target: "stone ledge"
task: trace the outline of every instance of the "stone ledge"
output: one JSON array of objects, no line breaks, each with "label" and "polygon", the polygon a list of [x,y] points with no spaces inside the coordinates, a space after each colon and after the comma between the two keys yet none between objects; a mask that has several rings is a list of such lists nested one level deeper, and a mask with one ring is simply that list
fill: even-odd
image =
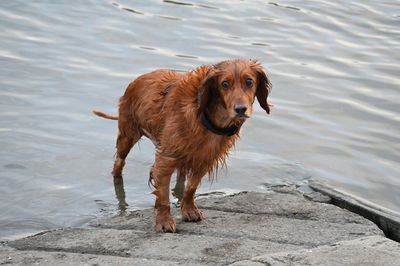
[{"label": "stone ledge", "polygon": [[400,243],[400,215],[392,212],[386,209],[371,204],[351,196],[347,195],[327,186],[315,181],[309,183],[310,187],[316,191],[321,193],[331,198],[331,203],[342,208],[350,211],[356,214],[360,215],[373,222],[384,232],[387,237]]},{"label": "stone ledge", "polygon": [[339,265],[346,266],[361,265],[365,266],[367,265],[376,266],[374,265],[396,266],[400,265],[400,244],[384,237],[380,236],[369,236],[367,237],[334,243],[330,245],[322,246],[312,249],[304,249],[291,252],[282,252],[256,257],[249,260],[236,262],[229,265],[253,265],[248,262],[257,263],[261,265],[279,266],[282,265],[327,265]]},{"label": "stone ledge", "polygon": [[[116,216],[91,222],[92,229],[67,228],[45,232],[26,238],[8,242],[9,246],[18,250],[2,250],[0,262],[18,265],[23,265],[23,259],[30,260],[40,255],[48,261],[48,265],[63,265],[84,263],[89,258],[99,265],[115,264],[127,265],[137,263],[143,265],[151,264],[156,265],[224,265],[228,264],[241,265],[260,265],[264,263],[276,263],[281,257],[296,256],[308,263],[308,259],[298,257],[306,251],[327,252],[340,260],[340,251],[343,255],[342,265],[349,261],[358,262],[357,257],[347,257],[345,247],[352,246],[362,256],[364,250],[366,255],[379,241],[383,241],[400,255],[400,249],[396,243],[384,237],[382,231],[372,222],[360,216],[328,203],[330,198],[311,191],[304,193],[291,186],[275,187],[270,193],[243,192],[229,196],[198,199],[198,204],[204,211],[207,220],[196,223],[187,223],[180,221],[179,209],[173,208],[174,217],[177,221],[178,232],[174,234],[155,233],[153,228],[154,224],[154,213],[152,209],[136,211],[124,216]],[[393,255],[381,252],[382,261],[391,261]],[[342,249],[328,250],[332,246],[344,247]],[[7,262],[7,256],[15,258]],[[320,265],[316,262],[311,261],[311,265]],[[371,238],[379,240],[367,242]],[[53,254],[62,254],[55,258]]]}]

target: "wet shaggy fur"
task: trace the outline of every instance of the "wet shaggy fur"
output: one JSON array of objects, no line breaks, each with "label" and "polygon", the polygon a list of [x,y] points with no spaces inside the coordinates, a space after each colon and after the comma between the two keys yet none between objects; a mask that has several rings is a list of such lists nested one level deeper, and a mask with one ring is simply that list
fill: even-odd
[{"label": "wet shaggy fur", "polygon": [[97,115],[110,119],[118,120],[117,153],[112,173],[115,178],[122,178],[122,171],[125,164],[125,159],[133,146],[141,137],[145,136],[152,140],[156,148],[155,160],[150,172],[150,181],[154,186],[156,218],[155,231],[176,232],[176,225],[170,213],[170,182],[172,173],[177,170],[179,175],[186,177],[187,183],[183,193],[181,204],[182,219],[186,221],[198,221],[204,218],[203,214],[197,207],[194,201],[195,192],[205,174],[212,174],[220,166],[224,164],[229,151],[234,145],[239,136],[239,132],[230,136],[217,134],[209,130],[201,120],[202,115],[206,115],[211,123],[218,128],[241,127],[247,118],[251,117],[253,110],[253,103],[256,98],[263,109],[269,114],[270,108],[267,99],[270,88],[270,82],[261,65],[255,61],[249,60],[229,60],[213,65],[206,65],[184,74],[166,70],[157,70],[140,76],[130,83],[120,100],[118,116],[113,116],[97,111],[92,111]]}]

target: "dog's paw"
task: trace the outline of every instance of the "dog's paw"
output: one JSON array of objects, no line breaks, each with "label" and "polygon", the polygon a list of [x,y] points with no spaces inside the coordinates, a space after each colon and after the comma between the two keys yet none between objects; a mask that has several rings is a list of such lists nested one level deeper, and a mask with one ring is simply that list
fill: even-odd
[{"label": "dog's paw", "polygon": [[182,220],[184,221],[191,222],[195,222],[200,221],[204,219],[204,216],[202,212],[196,207],[192,208],[182,208]]},{"label": "dog's paw", "polygon": [[169,217],[168,218],[158,219],[157,219],[155,227],[156,232],[168,232],[175,233],[176,231],[176,223],[173,218]]}]

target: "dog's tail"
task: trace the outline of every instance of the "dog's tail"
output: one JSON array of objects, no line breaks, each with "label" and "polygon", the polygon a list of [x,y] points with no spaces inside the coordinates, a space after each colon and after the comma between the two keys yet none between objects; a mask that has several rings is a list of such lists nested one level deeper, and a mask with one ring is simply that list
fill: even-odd
[{"label": "dog's tail", "polygon": [[92,112],[96,115],[101,117],[114,120],[118,120],[118,116],[113,116],[102,112],[97,110],[93,110]]}]

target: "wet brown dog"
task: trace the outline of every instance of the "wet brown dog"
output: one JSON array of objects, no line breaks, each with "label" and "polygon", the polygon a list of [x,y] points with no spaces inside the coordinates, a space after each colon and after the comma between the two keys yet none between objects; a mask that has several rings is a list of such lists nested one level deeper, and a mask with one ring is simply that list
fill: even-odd
[{"label": "wet brown dog", "polygon": [[171,174],[177,169],[180,175],[188,176],[181,203],[182,220],[187,221],[198,221],[204,218],[202,213],[197,207],[194,201],[195,192],[204,175],[213,173],[219,166],[223,165],[230,149],[239,137],[239,131],[245,120],[251,116],[253,111],[252,105],[256,97],[263,110],[269,113],[270,109],[267,99],[270,89],[270,82],[261,65],[255,61],[249,60],[229,60],[213,65],[202,66],[190,72],[183,74],[172,71],[159,70],[139,76],[136,80],[130,83],[120,100],[118,117],[105,114],[99,111],[92,111],[97,115],[111,119],[118,120],[119,131],[116,144],[117,150],[113,171],[114,178],[122,178],[122,170],[125,164],[125,159],[133,146],[142,136],[149,137],[156,147],[155,161],[150,171],[150,181],[155,187],[156,231],[171,232],[176,232],[176,224],[170,213],[170,203],[169,199]]}]

